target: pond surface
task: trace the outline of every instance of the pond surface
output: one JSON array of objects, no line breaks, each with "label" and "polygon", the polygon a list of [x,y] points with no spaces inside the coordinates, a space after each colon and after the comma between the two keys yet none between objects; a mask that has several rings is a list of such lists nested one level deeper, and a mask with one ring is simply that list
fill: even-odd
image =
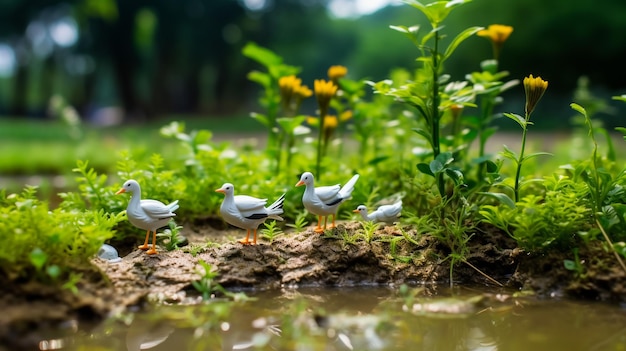
[{"label": "pond surface", "polygon": [[170,351],[205,350],[482,350],[626,350],[626,307],[602,303],[573,301],[558,299],[541,300],[531,296],[517,296],[510,291],[481,288],[408,288],[361,287],[357,288],[305,288],[274,291],[249,292],[245,295],[253,299],[238,301],[216,299],[193,305],[160,306],[149,312],[123,314],[107,321],[89,331],[80,331],[68,337],[41,341],[39,349],[84,350],[166,350]]}]

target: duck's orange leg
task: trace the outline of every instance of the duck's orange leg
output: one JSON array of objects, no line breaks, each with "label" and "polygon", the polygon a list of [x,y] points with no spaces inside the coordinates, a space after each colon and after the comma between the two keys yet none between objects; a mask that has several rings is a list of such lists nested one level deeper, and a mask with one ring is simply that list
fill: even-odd
[{"label": "duck's orange leg", "polygon": [[152,247],[150,250],[146,251],[146,254],[150,255],[154,255],[158,253],[156,249],[156,229],[153,233]]},{"label": "duck's orange leg", "polygon": [[239,241],[240,243],[245,245],[249,244],[249,241],[250,231],[248,228],[247,233],[247,234],[246,238]]},{"label": "duck's orange leg", "polygon": [[318,221],[317,226],[315,230],[316,233],[323,233],[324,231],[321,226],[322,216],[318,216]]},{"label": "duck's orange leg", "polygon": [[257,228],[254,229],[253,245],[256,245],[257,243]]},{"label": "duck's orange leg", "polygon": [[150,231],[149,229],[146,233],[145,241],[143,245],[138,246],[139,249],[144,250],[148,250],[149,246],[148,247],[148,243]]},{"label": "duck's orange leg", "polygon": [[333,214],[332,217],[332,223],[330,227],[330,228],[334,228],[336,227],[335,222],[335,220],[336,214]]}]

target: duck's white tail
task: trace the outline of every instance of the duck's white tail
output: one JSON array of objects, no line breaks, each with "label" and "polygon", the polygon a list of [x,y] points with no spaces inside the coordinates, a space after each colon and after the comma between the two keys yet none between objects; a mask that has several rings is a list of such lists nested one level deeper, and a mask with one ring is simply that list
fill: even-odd
[{"label": "duck's white tail", "polygon": [[268,218],[270,218],[282,221],[284,220],[283,218],[279,216],[279,215],[283,213],[283,208],[285,197],[286,194],[284,194],[266,209],[268,209]]},{"label": "duck's white tail", "polygon": [[402,200],[400,200],[392,205],[393,211],[393,215],[399,217],[401,217],[400,216],[402,209]]},{"label": "duck's white tail", "polygon": [[179,207],[178,202],[178,200],[175,201],[167,205],[167,208],[172,212],[176,211]]},{"label": "duck's white tail", "polygon": [[339,191],[339,195],[342,199],[346,199],[350,198],[351,194],[354,189],[354,187],[359,177],[359,174],[355,174]]}]

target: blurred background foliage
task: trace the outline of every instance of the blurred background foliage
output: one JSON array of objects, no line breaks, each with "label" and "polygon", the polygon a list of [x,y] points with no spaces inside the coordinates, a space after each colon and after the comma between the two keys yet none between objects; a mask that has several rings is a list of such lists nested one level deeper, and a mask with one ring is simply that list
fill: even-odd
[{"label": "blurred background foliage", "polygon": [[[389,25],[420,25],[429,30],[427,21],[410,6],[388,6],[376,12],[360,16],[337,16],[342,10],[355,6],[351,0],[4,0],[0,2],[0,116],[27,119],[49,119],[50,97],[60,96],[75,108],[82,119],[99,125],[156,120],[173,115],[200,116],[223,116],[246,115],[257,108],[258,87],[247,79],[247,72],[259,67],[240,53],[247,42],[255,42],[282,56],[287,64],[301,67],[303,83],[310,86],[315,78],[324,78],[329,65],[341,64],[348,67],[350,79],[384,80],[395,67],[416,68],[417,49],[402,35],[390,29]],[[447,32],[456,33],[469,26],[498,23],[513,26],[515,30],[503,49],[500,67],[518,79],[530,74],[539,75],[550,82],[550,93],[543,103],[544,115],[559,127],[573,115],[568,107],[580,78],[586,76],[593,93],[601,97],[623,94],[626,87],[623,61],[626,56],[626,23],[623,19],[626,4],[623,0],[571,1],[519,0],[476,0],[453,14]],[[480,61],[491,58],[491,43],[484,38],[474,37],[459,48],[459,52],[446,68],[456,80],[463,80],[466,73],[478,70]],[[507,111],[519,111],[523,94],[514,90],[503,109]],[[610,126],[621,124],[618,110],[599,116]]]}]

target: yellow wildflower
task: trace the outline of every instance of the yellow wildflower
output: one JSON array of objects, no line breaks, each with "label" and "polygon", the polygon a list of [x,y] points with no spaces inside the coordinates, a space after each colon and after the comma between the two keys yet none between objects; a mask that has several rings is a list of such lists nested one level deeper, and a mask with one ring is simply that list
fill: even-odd
[{"label": "yellow wildflower", "polygon": [[286,113],[289,114],[296,114],[302,100],[311,96],[312,92],[307,86],[301,84],[301,79],[296,77],[295,75],[280,77],[278,82],[281,96],[281,102]]},{"label": "yellow wildflower", "polygon": [[324,129],[327,130],[325,129],[333,130],[337,128],[338,124],[338,120],[336,116],[332,115],[326,115],[324,119]]},{"label": "yellow wildflower", "polygon": [[280,78],[278,82],[282,100],[284,106],[289,106],[292,96],[295,90],[298,89],[301,83],[301,79],[297,78],[294,74],[289,76],[284,76]]},{"label": "yellow wildflower", "polygon": [[504,43],[508,38],[513,31],[513,27],[505,25],[495,24],[491,24],[493,25],[489,25],[487,29],[484,29],[477,32],[478,36],[489,38],[492,42],[500,45]]},{"label": "yellow wildflower", "polygon": [[294,74],[289,76],[284,76],[280,78],[279,79],[279,87],[281,91],[286,91],[291,92],[295,90],[299,87],[301,83],[301,79],[297,78]]},{"label": "yellow wildflower", "polygon": [[[324,127],[323,127],[325,131],[337,129],[339,123],[339,119],[334,115],[326,115],[324,118]],[[308,116],[306,120],[307,124],[308,124],[314,127],[320,127],[319,123],[320,119],[316,117],[310,116]]]},{"label": "yellow wildflower", "polygon": [[320,108],[321,115],[325,115],[328,109],[329,104],[331,99],[337,91],[338,87],[332,81],[320,80],[314,80],[314,89],[317,99],[319,108]]},{"label": "yellow wildflower", "polygon": [[548,86],[548,82],[543,80],[540,76],[534,78],[532,74],[529,76],[524,78],[523,83],[526,95],[526,103],[525,107],[526,119],[529,119],[530,115],[545,92]]},{"label": "yellow wildflower", "polygon": [[350,110],[346,110],[339,116],[339,120],[342,122],[349,120],[353,117],[353,112]]},{"label": "yellow wildflower", "polygon": [[300,85],[297,90],[293,91],[301,98],[307,98],[311,96],[312,96],[313,93],[310,88],[309,88],[305,85]]},{"label": "yellow wildflower", "polygon": [[508,38],[513,31],[513,27],[505,25],[497,24],[489,25],[487,29],[484,29],[477,32],[477,36],[485,37],[491,40],[493,48],[494,58],[496,60],[498,60],[501,47]]},{"label": "yellow wildflower", "polygon": [[347,69],[345,66],[337,65],[332,65],[328,70],[328,76],[332,81],[336,81],[340,78],[344,77],[347,73]]}]

